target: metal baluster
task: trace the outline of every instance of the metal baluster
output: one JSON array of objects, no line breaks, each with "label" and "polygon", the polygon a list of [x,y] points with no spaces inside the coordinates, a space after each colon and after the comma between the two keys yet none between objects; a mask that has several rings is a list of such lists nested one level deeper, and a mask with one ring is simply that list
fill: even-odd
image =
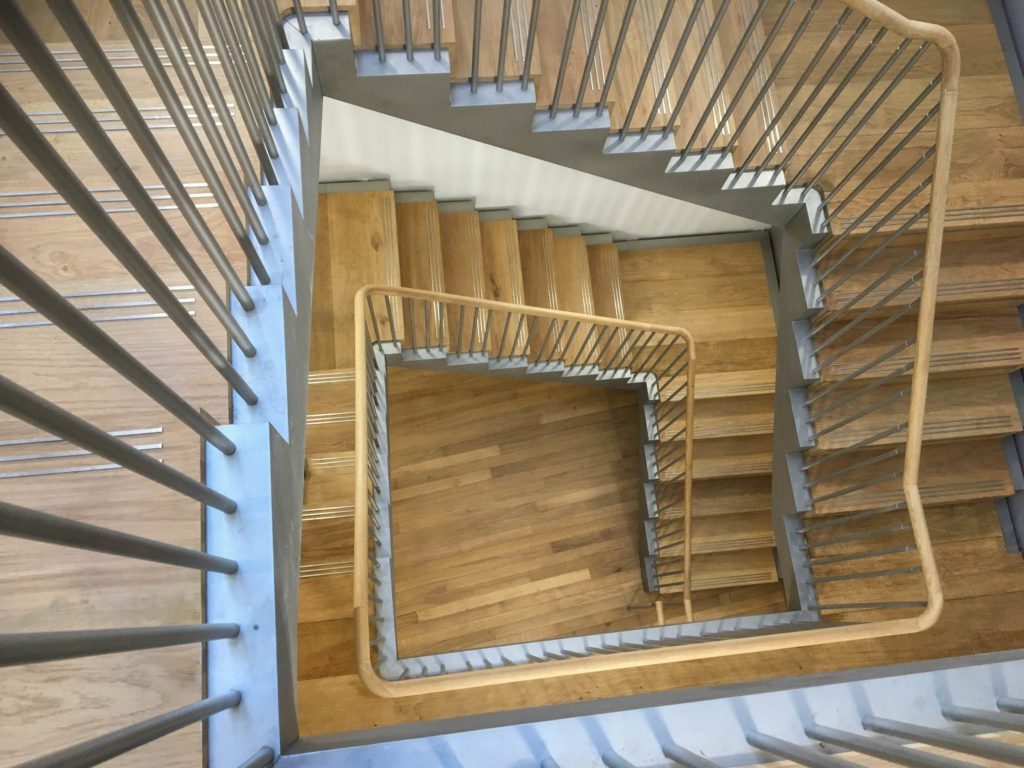
[{"label": "metal baluster", "polygon": [[101,205],[53,148],[45,140],[4,87],[0,84],[0,126],[76,213],[203,355],[248,404],[255,404],[257,396],[232,367],[224,355],[189,314],[130,240],[116,225]]},{"label": "metal baluster", "polygon": [[533,0],[525,50],[523,64],[523,68],[521,78],[521,87],[525,92],[529,87],[532,58],[535,47],[537,28],[539,17],[540,0]]},{"label": "metal baluster", "polygon": [[[340,26],[340,17],[338,5],[338,0],[328,0],[328,6],[329,12],[334,26]],[[304,18],[300,23],[300,28],[304,35],[306,34]],[[296,6],[300,6],[300,0],[294,0]],[[301,14],[301,6],[298,13]]]},{"label": "metal baluster", "polygon": [[203,643],[214,640],[236,638],[241,630],[237,624],[221,623],[154,627],[130,627],[114,629],[38,632],[0,634],[0,667],[30,664],[196,643]]},{"label": "metal baluster", "polygon": [[[301,0],[293,0],[293,11],[300,31],[303,36],[308,36],[308,30],[303,9],[301,5]],[[336,0],[330,0],[329,5],[329,9],[331,13],[333,23],[338,26],[339,22],[337,4]]]},{"label": "metal baluster", "polygon": [[670,86],[679,62],[692,33],[693,29],[701,14],[704,0],[695,0],[685,26],[680,36],[657,93],[653,101],[652,106],[641,132],[641,138],[646,139],[653,127],[657,114]]},{"label": "metal baluster", "polygon": [[[276,758],[276,753],[269,747],[263,747],[236,768],[269,768],[273,765]],[[331,0],[333,4],[337,0]]]},{"label": "metal baluster", "polygon": [[117,75],[77,8],[71,0],[51,0],[49,6],[125,126],[156,173],[177,207],[244,310],[249,311],[254,307],[253,300],[224,253],[159,143],[155,138],[127,90]]},{"label": "metal baluster", "polygon": [[241,702],[241,696],[236,690],[200,701],[54,752],[24,764],[24,768],[31,766],[71,768],[75,766],[97,765],[168,734],[205,720],[213,715],[236,706]]},{"label": "metal baluster", "polygon": [[771,70],[746,112],[733,132],[729,141],[719,157],[718,165],[732,152],[751,119],[756,115],[773,84],[784,68],[787,61],[799,42],[820,6],[822,0],[814,0],[805,13],[798,27],[794,32],[782,53],[775,61]]},{"label": "metal baluster", "polygon": [[580,322],[576,321],[573,326],[573,328],[563,348],[561,359],[562,364],[564,365],[566,353],[571,349],[572,343],[580,326]]},{"label": "metal baluster", "polygon": [[665,744],[661,746],[663,754],[669,759],[688,768],[720,768],[717,764],[697,754],[684,749],[674,744]]},{"label": "metal baluster", "polygon": [[[917,273],[880,299],[873,305],[864,309],[852,320],[814,347],[812,354],[816,355],[834,341],[890,302],[909,288],[919,282],[923,275],[923,271]],[[899,268],[905,266],[918,257],[920,253],[914,253],[875,281],[871,286],[849,302],[838,312],[837,316],[843,312],[871,290],[890,276]]]},{"label": "metal baluster", "polygon": [[604,85],[596,110],[596,115],[599,117],[603,115],[617,71],[619,60],[628,34],[629,26],[637,0],[628,0],[623,16],[610,61]]},{"label": "metal baluster", "polygon": [[[824,56],[829,50],[833,41],[839,34],[852,12],[851,8],[845,8],[834,24],[828,35],[824,39],[807,66],[803,71],[788,95],[748,154],[733,178],[733,182],[746,172],[753,160],[754,155],[776,130],[779,123],[802,91],[805,84],[812,74],[816,72],[819,64]],[[810,104],[806,101],[804,106],[791,125],[795,123]],[[819,84],[823,87],[827,75]],[[834,61],[834,66],[838,68],[838,63]]]},{"label": "metal baluster", "polygon": [[[384,298],[389,327],[391,334],[391,342],[398,342],[398,336],[396,332],[395,325],[394,314],[391,303],[391,296],[385,296]],[[367,300],[371,300],[369,296]]]},{"label": "metal baluster", "polygon": [[218,430],[215,423],[190,405],[172,389],[66,299],[27,268],[4,247],[0,245],[0,281],[16,295],[123,376],[186,425],[225,454],[229,455],[235,452],[235,444]]},{"label": "metal baluster", "polygon": [[478,352],[482,354],[487,352],[486,346],[489,339],[493,315],[493,311],[489,308],[482,332],[480,350]]},{"label": "metal baluster", "polygon": [[805,727],[805,735],[818,741],[878,758],[889,764],[915,766],[919,768],[968,768],[969,764],[962,761],[925,753],[920,750],[907,747],[895,741],[878,737],[868,737],[816,724]]},{"label": "metal baluster", "polygon": [[751,746],[777,756],[811,768],[856,768],[856,764],[840,758],[830,756],[815,748],[795,744],[756,731],[746,735],[746,739]]},{"label": "metal baluster", "polygon": [[238,563],[233,560],[69,519],[0,501],[0,534],[57,545],[205,571],[232,574],[238,572]]},{"label": "metal baluster", "polygon": [[503,89],[505,76],[505,66],[511,9],[511,4],[512,0],[503,0],[502,16],[497,64],[496,84],[496,88],[500,93]]},{"label": "metal baluster", "polygon": [[385,40],[383,28],[382,15],[380,4],[380,0],[372,0],[373,17],[375,33],[376,45],[380,62],[384,63],[387,57],[386,52]]},{"label": "metal baluster", "polygon": [[805,550],[817,550],[830,546],[873,538],[887,537],[904,532],[912,532],[913,528],[909,522],[852,534],[847,534],[809,543],[801,548]]},{"label": "metal baluster", "polygon": [[255,98],[261,105],[268,125],[273,126],[277,124],[275,109],[275,97],[271,92],[267,79],[260,76],[261,59],[252,39],[247,33],[236,4],[236,0],[222,0],[210,4],[223,31],[235,57]]},{"label": "metal baluster", "polygon": [[[59,64],[16,5],[12,5],[0,18],[0,27],[95,156],[160,243],[242,350],[250,357],[255,355],[255,348],[212,285],[200,269],[176,233],[95,117],[92,111],[68,79]],[[22,138],[11,137],[35,164],[36,160],[26,149],[26,144],[48,144],[20,106],[10,106],[8,120],[22,123],[18,130]],[[5,103],[13,100],[4,88],[2,97]]]},{"label": "metal baluster", "polygon": [[[183,0],[170,0],[171,11],[191,55],[193,66],[198,70],[201,82],[212,99],[228,142],[240,166],[250,192],[260,206],[266,205],[267,199],[260,179],[253,165],[209,61],[204,47],[192,22]],[[221,68],[229,67],[226,62]],[[240,113],[245,111],[240,107]]]},{"label": "metal baluster", "polygon": [[442,4],[441,0],[432,0],[432,11],[431,20],[432,26],[433,48],[435,60],[442,61],[441,42],[442,16]]},{"label": "metal baluster", "polygon": [[814,437],[819,438],[829,434],[840,428],[882,409],[889,405],[907,397],[910,393],[910,389],[904,388],[894,393],[875,402],[863,407],[858,411],[843,418],[838,420],[824,428],[816,429]]},{"label": "metal baluster", "polygon": [[0,409],[23,421],[63,439],[188,497],[228,513],[234,512],[237,507],[236,502],[89,423],[33,393],[5,377],[0,376]]},{"label": "metal baluster", "polygon": [[884,569],[873,571],[867,571],[821,577],[814,577],[810,580],[812,584],[832,583],[842,581],[850,581],[919,573],[923,570],[918,566],[903,567]]},{"label": "metal baluster", "polygon": [[[596,326],[592,325],[585,342],[578,351],[570,367],[576,367],[585,350],[589,348],[586,342],[588,342]],[[594,341],[594,347],[589,349],[595,348],[600,344],[603,337],[608,329],[608,326],[602,326],[597,338]]]},{"label": "metal baluster", "polygon": [[[707,120],[711,115],[715,105],[723,93],[730,77],[741,59],[746,53],[747,46],[754,32],[760,28],[760,19],[767,7],[768,0],[761,0],[751,18],[737,47],[726,67],[708,103],[683,152],[686,156],[692,151]],[[791,10],[795,0],[788,0],[785,5],[763,44],[755,56],[751,66],[738,87],[734,96],[701,154],[699,159],[704,160],[707,156],[711,147],[725,128],[728,119],[739,102],[738,96],[744,93],[767,54],[770,47],[779,33],[786,18]]]},{"label": "metal baluster", "polygon": [[586,58],[573,108],[573,117],[578,117],[581,111],[587,83],[591,75],[593,69],[597,51],[600,45],[602,31],[610,0],[601,0],[593,28]]},{"label": "metal baluster", "polygon": [[508,332],[510,326],[512,314],[510,312],[506,312],[506,318],[500,340],[500,342],[496,357],[500,361],[502,357],[502,353],[504,350]]},{"label": "metal baluster", "polygon": [[[898,471],[877,476],[859,483],[839,489],[821,496],[816,496],[813,500],[815,505],[837,498],[849,495],[858,491],[887,483],[900,481],[903,472]],[[854,559],[861,557],[867,557],[868,555],[851,556],[839,556],[839,560]],[[823,564],[817,559],[812,559],[812,565]],[[829,562],[833,560],[826,558]]]},{"label": "metal baluster", "polygon": [[402,0],[403,26],[406,55],[408,61],[414,61],[414,51],[413,32],[410,5],[410,0]]},{"label": "metal baluster", "polygon": [[[267,20],[264,12],[260,10],[261,4],[260,0],[241,0],[248,10],[244,17],[255,45],[260,54],[265,75],[275,92],[279,95],[286,91],[284,80],[279,68],[281,64],[279,42],[275,40],[273,30],[268,27]],[[229,4],[234,0],[226,0]]]},{"label": "metal baluster", "polygon": [[865,729],[915,742],[964,753],[1013,765],[1024,765],[1024,748],[995,741],[894,720],[868,715],[863,718],[862,724]]},{"label": "metal baluster", "polygon": [[549,114],[551,118],[555,117],[558,111],[561,94],[564,83],[580,9],[581,0],[573,0],[566,30],[558,72],[556,78]]},{"label": "metal baluster", "polygon": [[[229,198],[219,175],[214,169],[209,156],[166,73],[142,24],[131,3],[127,0],[110,0],[114,11],[138,55],[140,60],[202,175],[236,238],[242,246],[247,259],[262,283],[267,284],[270,280],[269,274],[249,240],[246,228]],[[270,241],[261,225],[259,230],[253,230],[262,245]]]},{"label": "metal baluster", "polygon": [[543,355],[543,351],[547,345],[554,329],[557,324],[557,321],[553,319],[548,319],[548,329],[540,347],[536,352],[536,362],[540,364],[546,361]]},{"label": "metal baluster", "polygon": [[471,74],[470,82],[471,86],[471,92],[476,93],[478,89],[479,79],[479,67],[481,36],[482,6],[482,0],[474,0],[473,35],[472,45]]},{"label": "metal baluster", "polygon": [[576,364],[584,350],[588,348],[592,337],[595,331],[597,326],[592,323],[590,323],[589,329],[574,358],[572,363],[570,364],[570,368],[575,367]]},{"label": "metal baluster", "polygon": [[569,320],[564,320],[561,325],[549,353],[550,355],[546,362],[550,363],[554,361],[560,354],[559,350],[562,337],[569,323]]},{"label": "metal baluster", "polygon": [[[859,135],[867,123],[876,113],[929,47],[929,43],[923,43],[908,60],[879,96],[865,112],[848,134],[807,184],[801,199],[805,197],[809,190],[815,186],[832,165],[845,151],[854,138]],[[891,63],[895,61],[902,49],[901,44],[864,91],[836,124],[819,147],[818,151],[828,144],[848,118],[859,105],[860,101],[882,77]],[[806,162],[804,167],[794,175],[794,179],[800,177],[813,160],[813,157]],[[786,192],[793,188],[794,182],[789,183]],[[909,44],[910,40],[904,41]]]},{"label": "metal baluster", "polygon": [[[914,163],[888,188],[848,227],[846,232],[831,243],[825,253],[833,247],[837,241],[841,242],[850,232],[861,224],[883,202],[908,179],[921,168],[923,164],[933,157],[937,148],[933,145]],[[823,223],[826,224],[833,220],[852,198],[848,198],[844,202],[824,218]],[[922,191],[933,180],[930,174],[916,189],[916,193]]]},{"label": "metal baluster", "polygon": [[809,406],[829,394],[839,387],[854,381],[860,376],[904,351],[914,344],[913,340],[908,339],[895,346],[878,357],[870,361],[860,368],[833,383],[809,399],[805,405]]},{"label": "metal baluster", "polygon": [[[185,59],[180,45],[162,4],[156,0],[144,0],[152,22],[204,131],[216,157],[239,203],[245,211],[250,224],[262,244],[269,241],[256,209],[250,200],[241,176],[231,159],[230,153],[201,92],[189,64]],[[231,117],[224,114],[222,122],[226,125]]]},{"label": "metal baluster", "polygon": [[277,177],[271,161],[280,156],[272,132],[264,121],[258,96],[243,75],[244,63],[240,56],[236,58],[226,32],[229,25],[216,16],[217,12],[224,13],[220,3],[199,3],[199,9],[206,27],[213,42],[252,143],[260,154],[263,171],[269,184],[277,184]]},{"label": "metal baluster", "polygon": [[651,46],[640,75],[629,107],[618,136],[619,141],[624,140],[629,130],[650,72],[657,57],[660,44],[669,23],[676,0],[667,0],[658,26],[652,39]]}]

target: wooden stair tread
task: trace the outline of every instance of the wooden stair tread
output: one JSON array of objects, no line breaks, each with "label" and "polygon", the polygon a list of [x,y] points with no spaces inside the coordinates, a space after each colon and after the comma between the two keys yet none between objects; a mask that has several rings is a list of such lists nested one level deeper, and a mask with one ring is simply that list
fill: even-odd
[{"label": "wooden stair tread", "polygon": [[[739,398],[729,398],[696,400],[694,414],[694,439],[706,439],[771,434],[774,420],[774,398],[771,394]],[[685,401],[661,404],[658,409],[660,422],[669,423],[685,406]],[[660,434],[662,441],[672,441],[680,438],[685,425],[683,419],[679,419]]]},{"label": "wooden stair tread", "polygon": [[[767,510],[708,517],[694,517],[692,531],[692,553],[698,554],[768,547],[775,545],[770,514]],[[682,555],[684,544],[682,538],[683,518],[673,518],[669,524],[658,528],[659,539],[671,542],[658,548],[660,556]]]},{"label": "wooden stair tread", "polygon": [[[923,503],[929,506],[1013,495],[1013,486],[1001,440],[988,439],[927,444],[922,451],[919,485]],[[902,455],[869,466],[857,468],[833,480],[824,481],[813,490],[817,500],[831,493],[876,478],[895,477],[886,481],[830,499],[817,501],[815,511],[820,514],[884,507],[904,501],[904,495],[898,475],[902,469]],[[809,474],[811,479],[855,463],[872,454],[863,452],[855,452],[812,469]]]},{"label": "wooden stair tread", "polygon": [[553,235],[549,228],[541,229],[522,229],[518,230],[525,299],[527,305],[552,309],[559,309],[557,295],[555,291],[555,279],[553,255]]},{"label": "wooden stair tread", "polygon": [[[939,306],[958,303],[989,302],[1003,300],[1018,300],[1024,298],[1024,261],[1020,256],[1020,236],[1010,236],[961,240],[948,238],[943,244],[937,299]],[[922,268],[920,259],[911,259],[909,264],[897,269],[921,244],[911,242],[890,247],[843,283],[828,300],[831,306],[842,306],[856,297],[890,269],[896,269],[892,275],[856,302],[854,308],[870,307]],[[838,274],[825,279],[823,285],[827,288],[838,280]]]},{"label": "wooden stair tread", "polygon": [[516,223],[513,219],[493,219],[480,221],[481,242],[484,272],[484,290],[486,299],[507,303],[526,304],[523,280],[523,272],[520,257],[519,241]]},{"label": "wooden stair tread", "polygon": [[[994,370],[1009,372],[1024,366],[1024,335],[1016,312],[1007,310],[979,316],[941,317],[936,320],[930,369],[933,374],[967,373]],[[915,337],[916,319],[901,318],[834,362],[823,372],[821,380],[827,382],[835,381],[854,373],[903,341]],[[911,361],[914,347],[910,346],[864,373],[860,379],[882,378]],[[863,331],[853,331],[851,341],[872,327],[869,321]],[[826,350],[821,353],[824,362],[831,353]]]},{"label": "wooden stair tread", "polygon": [[442,248],[444,284],[447,292],[479,299],[486,298],[479,215],[473,210],[463,210],[447,211],[442,208],[438,215]]},{"label": "wooden stair tread", "polygon": [[[693,518],[707,516],[726,515],[769,510],[771,506],[771,476],[753,476],[738,478],[716,479],[695,479],[693,483]],[[662,516],[669,517],[683,514],[680,507],[670,507],[662,512]],[[666,491],[671,491],[673,486],[682,482],[677,480],[673,483],[666,483]]]},{"label": "wooden stair tread", "polygon": [[[771,548],[765,548],[694,555],[691,568],[692,582],[691,591],[776,582],[778,578],[774,555]],[[658,559],[658,570],[663,573],[681,570],[683,559],[676,557]],[[658,590],[669,594],[682,591],[684,587],[680,586]]]},{"label": "wooden stair tread", "polygon": [[775,394],[775,368],[723,372],[717,373],[713,372],[703,373],[699,371],[699,363],[695,379],[696,383],[695,396],[696,400],[729,397],[742,397],[756,395]]},{"label": "wooden stair tread", "polygon": [[[772,465],[772,440],[770,434],[736,439],[730,438],[719,438],[707,440],[701,440],[695,444],[693,465],[694,479],[704,479],[728,477],[739,477],[764,474],[770,474]],[[666,479],[672,479],[679,476],[682,463],[668,469]]]},{"label": "wooden stair tread", "polygon": [[445,292],[444,265],[442,258],[441,233],[437,203],[433,201],[396,202],[396,213],[401,279],[401,286],[439,293]]},{"label": "wooden stair tread", "polygon": [[594,315],[594,303],[587,247],[584,239],[580,236],[559,236],[552,239],[552,251],[556,294],[559,310],[590,315]]},{"label": "wooden stair tread", "polygon": [[[1009,376],[1000,373],[963,379],[939,378],[930,382],[925,415],[924,440],[932,442],[1008,435],[1021,430],[1021,422]],[[878,387],[870,397],[841,406],[820,421],[818,429],[827,429],[829,425],[854,415],[873,403],[906,391],[907,396],[896,400],[885,407],[859,418],[819,438],[815,451],[830,451],[854,445],[906,420],[908,408],[909,382],[898,382]],[[906,436],[899,431],[872,444],[878,447],[904,442]],[[819,402],[822,408],[828,408],[828,397]]]},{"label": "wooden stair tread", "polygon": [[[316,254],[313,287],[313,309],[310,360],[310,370],[350,368],[354,365],[354,296],[359,289],[370,284],[400,285],[401,276],[394,195],[390,190],[380,191],[328,193],[320,195],[317,213]],[[382,333],[388,334],[386,312],[377,312]],[[396,332],[402,333],[400,312],[395,314]]]},{"label": "wooden stair tread", "polygon": [[621,283],[618,266],[618,248],[614,243],[589,245],[587,250],[594,305],[594,313],[601,316],[624,319],[624,313]]}]

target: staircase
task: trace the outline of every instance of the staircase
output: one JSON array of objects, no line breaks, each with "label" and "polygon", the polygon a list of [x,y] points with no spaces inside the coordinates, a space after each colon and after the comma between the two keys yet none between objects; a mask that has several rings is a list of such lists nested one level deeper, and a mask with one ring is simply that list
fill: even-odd
[{"label": "staircase", "polygon": [[[26,765],[91,765],[122,756],[135,764],[249,766],[390,762],[555,765],[550,748],[524,729],[479,761],[458,735],[424,744],[404,727],[306,742],[325,722],[384,729],[410,718],[504,739],[505,709],[555,703],[563,725],[569,701],[622,696],[784,672],[1012,648],[1016,619],[991,607],[1023,586],[985,534],[995,500],[1016,543],[1023,479],[1020,400],[1022,279],[1014,210],[959,208],[943,240],[960,60],[947,29],[911,21],[873,0],[641,0],[342,2],[309,12],[263,0],[109,2],[5,2],[0,13],[0,141],[4,142],[0,314],[11,368],[0,380],[3,560],[12,564],[0,653],[13,703],[1,724],[12,758]],[[587,715],[586,738],[559,753],[616,768],[666,759],[677,765],[754,764],[777,757],[817,765],[859,764],[873,757],[909,764],[952,764],[948,752],[1019,764],[1020,690],[965,675],[966,705],[928,695],[893,709],[860,701],[839,717],[747,718],[710,750],[677,728],[679,713],[639,709],[624,743],[627,714]],[[523,179],[507,178],[507,200],[443,199],[389,164],[391,179],[316,189],[322,95],[438,129],[570,170],[575,205],[532,211]],[[409,466],[401,429],[429,433],[447,390],[422,381],[489,382],[443,413],[482,429],[525,404],[561,429],[559,448],[518,451],[452,441]],[[712,237],[645,237],[649,219],[621,229],[599,205],[579,214],[591,187],[674,201],[689,215],[720,211],[767,229]],[[452,491],[505,474],[503,504],[464,517],[474,536],[465,544]],[[545,484],[554,504],[521,503]],[[465,570],[451,565],[467,549],[475,558]]]}]

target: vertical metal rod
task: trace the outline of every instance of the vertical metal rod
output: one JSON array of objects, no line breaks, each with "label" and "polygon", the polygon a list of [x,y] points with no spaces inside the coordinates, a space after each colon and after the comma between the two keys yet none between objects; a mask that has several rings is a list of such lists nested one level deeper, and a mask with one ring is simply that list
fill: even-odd
[{"label": "vertical metal rod", "polygon": [[[278,57],[280,53],[272,31],[266,24],[266,18],[259,9],[261,3],[257,0],[241,0],[249,11],[243,15],[254,44],[259,52],[265,75],[272,88],[278,97],[286,91],[283,78],[279,69],[279,62]],[[235,0],[225,0],[230,3]]]},{"label": "vertical metal rod", "polygon": [[216,12],[224,13],[220,3],[199,3],[199,9],[227,77],[239,111],[244,121],[252,143],[260,152],[264,173],[271,184],[277,184],[276,172],[268,159],[276,159],[279,155],[272,133],[264,120],[259,98],[243,75],[244,63],[240,56],[236,56],[227,38],[228,24],[217,19]]},{"label": "vertical metal rod", "polygon": [[868,730],[933,746],[997,761],[1012,765],[1024,765],[1024,748],[977,737],[869,715],[863,718],[863,727]]},{"label": "vertical metal rod", "polygon": [[[926,205],[908,218],[906,222],[891,234],[887,236],[886,240],[874,249],[870,255],[859,264],[866,264],[909,230],[913,225],[927,214],[930,206]],[[855,247],[848,250],[840,257],[823,273],[818,277],[819,283],[826,278],[827,274],[837,269],[859,249]],[[821,260],[815,260],[814,265],[818,264]]]},{"label": "vertical metal rod", "polygon": [[30,664],[117,653],[236,638],[241,630],[237,624],[210,624],[67,631],[0,634],[0,667]]},{"label": "vertical metal rod", "polygon": [[188,476],[33,393],[5,377],[0,376],[0,409],[23,421],[92,452],[188,497],[228,513],[235,512],[237,503]]},{"label": "vertical metal rod", "polygon": [[702,13],[704,0],[695,0],[684,28],[679,38],[671,59],[666,69],[660,86],[655,97],[641,133],[641,138],[646,139],[653,127],[654,122],[669,88],[682,56],[688,43],[693,30]]},{"label": "vertical metal rod", "polygon": [[[340,26],[340,17],[338,5],[338,0],[329,0],[328,5],[330,15],[334,26]],[[306,34],[305,26],[303,22],[301,31]],[[298,5],[300,0],[295,0],[296,4]]]},{"label": "vertical metal rod", "polygon": [[232,367],[222,352],[189,314],[134,245],[60,156],[46,141],[4,87],[0,84],[0,126],[76,213],[157,303],[193,344],[213,366],[250,405],[257,401],[256,395]]},{"label": "vertical metal rod", "polygon": [[[29,24],[17,5],[12,4],[0,17],[0,27],[89,148],[163,247],[239,346],[250,357],[255,355],[255,348],[213,286],[203,273],[138,178],[133,172],[93,113],[74,87],[50,51]],[[19,107],[12,111],[9,119],[29,121],[24,131],[36,131],[35,127]]]},{"label": "vertical metal rod", "polygon": [[413,31],[410,4],[410,0],[402,0],[404,44],[407,60],[414,61],[414,50]]},{"label": "vertical metal rod", "polygon": [[238,570],[238,563],[230,559],[69,519],[0,501],[0,534],[40,542],[193,569],[234,575]]},{"label": "vertical metal rod", "polygon": [[496,80],[496,88],[498,92],[502,91],[504,86],[505,72],[505,67],[511,10],[511,4],[512,0],[503,0],[502,18],[501,23],[498,54]]},{"label": "vertical metal rod", "polygon": [[601,41],[601,34],[607,13],[609,0],[601,0],[592,32],[590,42],[573,109],[573,116],[578,117],[581,111],[587,84],[591,75],[599,46]]},{"label": "vertical metal rod", "polygon": [[471,62],[471,76],[470,81],[472,93],[476,93],[478,89],[479,79],[479,70],[481,35],[482,7],[482,0],[474,0],[473,31]]},{"label": "vertical metal rod", "polygon": [[521,77],[521,87],[524,91],[528,90],[531,76],[530,74],[539,18],[539,14],[540,0],[533,0],[525,50],[523,64],[523,69]]},{"label": "vertical metal rod", "polygon": [[500,340],[500,342],[496,357],[499,361],[502,357],[502,353],[504,350],[512,315],[510,312],[506,312],[506,318]]},{"label": "vertical metal rod", "polygon": [[[293,0],[293,11],[300,31],[303,36],[308,36],[308,30],[303,9],[302,10],[301,0]],[[338,25],[340,21],[338,15],[337,0],[329,0],[329,8],[331,13],[333,24]]]},{"label": "vertical metal rod", "polygon": [[799,745],[757,732],[752,732],[746,736],[747,741],[754,747],[774,755],[790,760],[799,765],[807,766],[811,768],[854,768],[857,764],[837,757],[833,757],[816,748]]},{"label": "vertical metal rod", "polygon": [[211,5],[227,34],[229,42],[237,54],[238,59],[254,92],[258,94],[268,125],[276,125],[275,100],[269,84],[272,80],[267,76],[261,76],[262,62],[259,52],[240,15],[235,0],[222,0]]},{"label": "vertical metal rod", "polygon": [[[229,198],[219,175],[214,168],[209,156],[166,73],[141,21],[129,0],[111,0],[111,5],[138,55],[157,92],[168,111],[182,139],[201,173],[237,240],[242,246],[248,261],[263,284],[269,283],[269,274],[249,240],[246,228]],[[263,243],[270,242],[265,233]]]},{"label": "vertical metal rod", "polygon": [[373,15],[376,44],[379,59],[381,63],[386,62],[386,46],[383,28],[382,13],[380,4],[380,0],[372,0]]},{"label": "vertical metal rod", "polygon": [[617,71],[619,61],[628,33],[630,23],[637,0],[628,0],[622,19],[610,61],[603,89],[597,106],[596,113],[598,117],[603,115]]},{"label": "vertical metal rod", "polygon": [[213,715],[238,705],[241,701],[241,696],[236,690],[200,701],[54,752],[23,764],[23,768],[79,768],[83,766],[95,766],[155,740],[163,736],[207,719]]},{"label": "vertical metal rod", "polygon": [[71,0],[59,0],[59,2],[50,2],[49,6],[125,126],[155,171],[177,207],[244,310],[249,311],[254,307],[253,300],[236,273],[162,148],[149,128],[129,93],[117,75],[77,8]]},{"label": "vertical metal rod", "polygon": [[584,351],[589,348],[590,341],[597,327],[594,323],[590,323],[590,327],[571,364],[570,367],[575,367]]},{"label": "vertical metal rod", "polygon": [[36,310],[98,357],[195,432],[227,455],[234,453],[236,447],[217,427],[212,421],[190,405],[179,395],[59,293],[25,266],[4,247],[0,245],[0,282]]},{"label": "vertical metal rod", "polygon": [[[232,161],[230,153],[202,94],[189,64],[185,59],[180,45],[162,3],[155,0],[143,0],[151,20],[184,89],[202,126],[219,164],[224,172],[239,204],[245,211],[250,224],[262,245],[269,241],[257,211],[246,191],[246,187],[238,170]],[[225,124],[230,117],[224,116]]]},{"label": "vertical metal rod", "polygon": [[211,98],[227,138],[227,142],[236,158],[250,192],[260,206],[266,205],[267,199],[251,159],[242,140],[237,126],[225,99],[219,83],[207,57],[206,52],[183,0],[170,0],[171,12],[184,38],[192,59],[193,66],[198,70],[200,79]]},{"label": "vertical metal rod", "polygon": [[461,354],[463,334],[464,332],[464,324],[465,304],[459,304],[459,316],[458,333],[456,349],[455,355],[457,356]]},{"label": "vertical metal rod", "polygon": [[662,132],[663,139],[668,139],[672,134],[676,122],[684,104],[688,102],[690,93],[698,76],[703,71],[703,62],[714,46],[717,33],[727,15],[731,0],[721,0],[715,16],[709,28],[682,90],[670,115]]},{"label": "vertical metal rod", "polygon": [[556,78],[549,114],[551,118],[555,117],[559,108],[559,104],[564,83],[581,5],[581,0],[573,0],[567,25],[559,67]]},{"label": "vertical metal rod", "polygon": [[283,32],[283,28],[276,4],[276,0],[249,0],[249,6],[256,11],[251,15],[255,21],[261,22],[273,60],[278,67],[284,65],[284,59],[282,48],[286,47],[286,40]]},{"label": "vertical metal rod", "polygon": [[433,43],[433,48],[435,60],[441,61],[442,57],[441,42],[442,18],[442,4],[441,0],[432,0],[432,12],[431,16]]},{"label": "vertical metal rod", "polygon": [[629,131],[631,123],[636,111],[650,72],[659,53],[660,44],[672,15],[676,0],[667,0],[658,26],[651,42],[651,46],[642,69],[622,126],[619,132],[619,141],[623,140]]},{"label": "vertical metal rod", "polygon": [[486,346],[488,342],[493,318],[493,310],[487,308],[487,314],[481,336],[481,343],[479,353],[486,353]]}]

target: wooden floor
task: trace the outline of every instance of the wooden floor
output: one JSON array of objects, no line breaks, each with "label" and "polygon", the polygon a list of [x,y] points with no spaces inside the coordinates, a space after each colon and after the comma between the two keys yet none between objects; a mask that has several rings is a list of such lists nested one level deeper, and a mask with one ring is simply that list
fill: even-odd
[{"label": "wooden floor", "polygon": [[400,654],[410,656],[654,624],[656,618],[649,599],[630,609],[641,587],[638,563],[640,520],[639,405],[636,392],[603,387],[529,381],[500,377],[393,368],[389,372],[389,437],[391,450],[396,610]]}]

